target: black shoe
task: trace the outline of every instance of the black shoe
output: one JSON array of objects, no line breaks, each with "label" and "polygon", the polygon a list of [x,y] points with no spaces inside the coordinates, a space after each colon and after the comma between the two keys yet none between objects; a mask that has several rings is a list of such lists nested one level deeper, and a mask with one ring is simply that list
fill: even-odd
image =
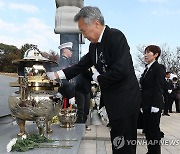
[{"label": "black shoe", "polygon": [[160,130],[161,138],[164,138],[164,133],[161,131]]},{"label": "black shoe", "polygon": [[86,125],[86,131],[91,131],[91,128]]},{"label": "black shoe", "polygon": [[110,127],[110,123],[109,122],[106,126],[106,127]]},{"label": "black shoe", "polygon": [[169,111],[169,113],[172,113],[172,111]]},{"label": "black shoe", "polygon": [[171,116],[167,113],[163,113],[162,116]]}]

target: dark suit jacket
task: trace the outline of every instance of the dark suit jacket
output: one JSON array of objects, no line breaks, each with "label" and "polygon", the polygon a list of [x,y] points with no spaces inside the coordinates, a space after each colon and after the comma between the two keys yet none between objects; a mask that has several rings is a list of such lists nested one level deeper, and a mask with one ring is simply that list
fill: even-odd
[{"label": "dark suit jacket", "polygon": [[159,64],[156,60],[151,66],[145,76],[144,77],[144,72],[140,80],[142,95],[142,106],[143,110],[151,110],[151,107],[156,107],[160,109],[162,109],[163,99],[163,91],[164,87],[165,71],[161,64]]},{"label": "dark suit jacket", "polygon": [[128,45],[127,41],[123,33],[116,29],[111,29],[107,26],[106,26],[100,45],[100,49],[103,53],[103,58],[105,62],[105,66],[106,72],[103,72],[101,63],[96,63],[96,44],[91,43],[89,47],[89,51],[82,60],[80,60],[78,64],[63,70],[65,74],[67,79],[70,79],[79,74],[90,67],[94,65],[98,71],[101,75],[98,76],[98,81],[100,85],[101,93],[101,106],[105,105],[108,114],[109,120],[116,120],[121,118],[126,117],[139,112],[140,100],[140,92],[138,82],[134,71],[132,59],[130,53],[130,49]]},{"label": "dark suit jacket", "polygon": [[170,78],[168,82],[165,78],[164,82],[165,80],[164,91],[164,95],[169,95],[168,90],[172,90],[173,88],[173,84],[171,79]]}]

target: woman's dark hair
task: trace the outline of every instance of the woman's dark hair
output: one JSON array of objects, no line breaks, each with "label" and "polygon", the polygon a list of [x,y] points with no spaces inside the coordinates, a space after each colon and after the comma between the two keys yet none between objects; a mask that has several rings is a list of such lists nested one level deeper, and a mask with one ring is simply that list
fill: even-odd
[{"label": "woman's dark hair", "polygon": [[145,48],[145,52],[148,51],[150,51],[154,54],[158,53],[158,56],[156,58],[157,61],[161,53],[161,50],[159,46],[154,45],[150,45]]}]

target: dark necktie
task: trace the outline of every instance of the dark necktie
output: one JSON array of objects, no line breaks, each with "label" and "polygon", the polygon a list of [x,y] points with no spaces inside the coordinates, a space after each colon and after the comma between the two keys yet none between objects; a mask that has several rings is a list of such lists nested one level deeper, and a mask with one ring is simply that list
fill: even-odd
[{"label": "dark necktie", "polygon": [[144,69],[143,77],[145,77],[145,75],[146,75],[148,71],[148,67],[146,67],[145,71]]},{"label": "dark necktie", "polygon": [[96,43],[96,47],[98,54],[99,55],[101,51],[100,50],[100,43]]}]

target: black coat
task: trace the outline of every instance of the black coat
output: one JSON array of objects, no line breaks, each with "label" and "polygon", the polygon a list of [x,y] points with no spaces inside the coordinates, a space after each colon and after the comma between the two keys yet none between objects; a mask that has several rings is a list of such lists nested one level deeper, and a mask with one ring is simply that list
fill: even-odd
[{"label": "black coat", "polygon": [[108,115],[109,119],[115,120],[135,114],[139,112],[140,100],[140,91],[137,79],[134,71],[132,59],[130,53],[130,49],[128,45],[127,41],[123,33],[116,29],[111,29],[107,26],[106,26],[100,45],[100,49],[103,54],[103,59],[105,62],[105,68],[106,72],[103,71],[101,62],[96,63],[97,59],[96,58],[96,44],[91,43],[89,47],[89,51],[82,60],[80,60],[78,64],[63,70],[65,74],[67,79],[70,79],[87,69],[94,65],[98,71],[101,75],[98,76],[98,81],[100,85],[101,93],[101,106],[105,105]]},{"label": "black coat", "polygon": [[142,95],[142,106],[143,110],[151,110],[151,107],[156,107],[160,109],[162,109],[163,99],[164,82],[165,76],[165,71],[161,64],[159,64],[156,60],[151,66],[145,76],[144,77],[144,72],[140,80]]},{"label": "black coat", "polygon": [[164,80],[165,84],[164,85],[164,95],[169,95],[168,90],[172,90],[173,88],[173,84],[171,79],[170,78],[168,82],[165,78]]}]

